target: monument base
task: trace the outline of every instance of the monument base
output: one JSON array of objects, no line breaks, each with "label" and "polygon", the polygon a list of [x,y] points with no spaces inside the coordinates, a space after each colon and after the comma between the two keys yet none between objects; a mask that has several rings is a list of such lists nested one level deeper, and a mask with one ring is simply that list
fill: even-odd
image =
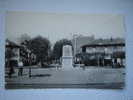
[{"label": "monument base", "polygon": [[73,57],[71,56],[64,56],[66,57],[62,57],[62,68],[65,69],[72,69],[73,67]]}]

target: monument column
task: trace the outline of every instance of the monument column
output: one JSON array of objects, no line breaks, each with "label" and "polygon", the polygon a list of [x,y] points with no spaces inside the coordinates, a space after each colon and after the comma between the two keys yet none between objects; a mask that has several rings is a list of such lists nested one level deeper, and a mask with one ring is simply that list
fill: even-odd
[{"label": "monument column", "polygon": [[63,46],[62,50],[63,48],[62,52],[63,50],[62,54],[63,52],[62,56],[63,54],[62,59],[62,68],[65,69],[69,69],[73,68],[73,61],[72,50],[72,46],[70,45],[67,45]]}]

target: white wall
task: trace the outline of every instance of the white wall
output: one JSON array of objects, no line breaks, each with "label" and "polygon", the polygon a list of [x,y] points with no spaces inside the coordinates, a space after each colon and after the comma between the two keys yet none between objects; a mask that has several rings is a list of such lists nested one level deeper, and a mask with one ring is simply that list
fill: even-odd
[{"label": "white wall", "polygon": [[[133,57],[133,52],[132,54],[133,46],[133,0],[1,0],[0,3],[0,54],[0,100],[28,100],[71,100],[120,100],[133,100]],[[26,90],[5,90],[4,87],[4,33],[4,29],[5,21],[4,23],[5,15],[5,11],[8,11],[6,10],[19,11],[29,11],[50,12],[56,12],[83,13],[106,13],[111,14],[109,13],[118,14],[124,14],[125,16],[126,38],[126,51],[127,51],[126,55],[127,61],[126,60],[127,65],[126,70],[126,88],[122,90],[118,90],[90,89],[41,89],[32,90],[34,89]]]}]

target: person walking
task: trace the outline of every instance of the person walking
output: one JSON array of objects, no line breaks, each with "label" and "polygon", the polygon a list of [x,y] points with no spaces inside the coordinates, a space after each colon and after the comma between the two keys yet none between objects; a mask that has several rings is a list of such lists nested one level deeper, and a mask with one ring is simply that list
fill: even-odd
[{"label": "person walking", "polygon": [[22,76],[23,74],[23,63],[21,59],[18,64],[19,69],[18,74],[18,76]]}]

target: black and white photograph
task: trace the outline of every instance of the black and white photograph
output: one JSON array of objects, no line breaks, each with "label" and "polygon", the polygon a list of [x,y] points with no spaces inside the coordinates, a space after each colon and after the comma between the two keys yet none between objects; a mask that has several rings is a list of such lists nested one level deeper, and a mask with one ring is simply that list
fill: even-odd
[{"label": "black and white photograph", "polygon": [[100,89],[122,89],[125,87],[126,65],[125,31],[124,20],[124,16],[119,14],[91,14],[69,13],[55,13],[41,12],[19,11],[7,11],[5,21],[5,71],[5,89],[36,89],[67,88],[81,88],[87,89],[91,88]]}]

